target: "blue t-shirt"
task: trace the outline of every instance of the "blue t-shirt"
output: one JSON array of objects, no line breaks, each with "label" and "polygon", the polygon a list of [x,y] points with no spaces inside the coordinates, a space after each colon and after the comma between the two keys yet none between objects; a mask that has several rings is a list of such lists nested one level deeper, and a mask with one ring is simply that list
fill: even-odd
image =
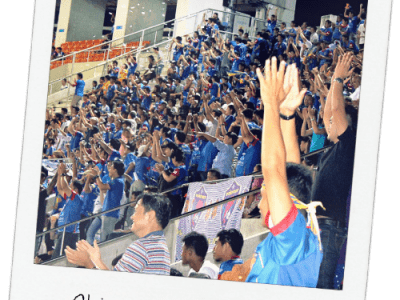
[{"label": "blue t-shirt", "polygon": [[214,82],[211,87],[210,90],[210,92],[211,96],[218,97],[218,93],[219,87],[218,83]]},{"label": "blue t-shirt", "polygon": [[320,29],[321,31],[320,41],[325,41],[323,42],[331,43],[332,39],[333,29],[329,27],[330,28],[322,28]]},{"label": "blue t-shirt", "polygon": [[149,157],[143,156],[141,157],[137,157],[136,159],[135,172],[137,175],[139,180],[146,184],[147,180],[146,179],[147,174],[150,168],[150,161]]},{"label": "blue t-shirt", "polygon": [[[172,175],[176,177],[177,177],[177,181],[174,187],[177,187],[185,183],[186,183],[187,169],[185,165],[182,165],[174,168],[176,169],[170,174]],[[180,195],[182,194],[182,190],[181,189],[177,189],[173,191],[172,190],[171,195]]]},{"label": "blue t-shirt", "polygon": [[228,131],[231,125],[235,120],[235,117],[231,115],[230,115],[226,117],[225,120],[225,127],[226,131]]},{"label": "blue t-shirt", "polygon": [[141,107],[145,109],[147,111],[149,111],[152,100],[151,93],[150,95],[145,97],[143,95],[142,98],[142,102]]},{"label": "blue t-shirt", "polygon": [[339,28],[339,26],[341,25],[337,24],[334,31],[333,32],[332,36],[333,40],[341,40],[342,35],[341,34]]},{"label": "blue t-shirt", "polygon": [[77,80],[76,82],[75,95],[82,97],[83,97],[84,93],[85,81],[81,80]]},{"label": "blue t-shirt", "polygon": [[128,71],[128,73],[127,77],[129,78],[130,75],[135,73],[136,69],[138,64],[135,62],[131,62],[133,63],[130,63]]},{"label": "blue t-shirt", "polygon": [[[63,198],[66,199],[66,203],[58,218],[58,226],[66,225],[66,224],[77,221],[81,219],[81,215],[80,215],[82,208],[83,203],[81,197],[76,193],[72,190],[72,195],[68,197],[65,193]],[[73,233],[79,233],[79,223],[72,225],[66,227],[66,232]],[[59,233],[64,231],[64,227],[58,230]]]},{"label": "blue t-shirt", "polygon": [[[124,187],[124,181],[123,177],[119,177],[112,180],[108,183],[110,187],[110,188],[107,192],[105,197],[102,209],[102,212],[112,209],[119,206],[122,198],[123,197]],[[119,210],[117,210],[110,212],[103,215],[109,217],[119,218]]]},{"label": "blue t-shirt", "polygon": [[[136,156],[132,153],[128,153],[125,158],[124,161],[125,173],[129,167],[129,166],[133,161],[135,164],[136,160]],[[133,177],[134,169],[134,168],[127,174],[131,177]]]},{"label": "blue t-shirt", "polygon": [[87,216],[85,217],[89,216],[89,213],[92,213],[94,208],[94,203],[100,193],[100,191],[97,185],[93,185],[91,186],[92,190],[90,193],[87,193],[83,191],[81,194],[83,201],[82,209],[81,214]]},{"label": "blue t-shirt", "polygon": [[149,160],[150,161],[149,165],[150,167],[148,173],[147,171],[148,185],[158,185],[158,179],[160,175],[161,174],[157,172],[155,168],[155,165],[159,163],[158,162],[154,160],[150,157]]},{"label": "blue t-shirt", "polygon": [[209,140],[206,145],[202,150],[200,154],[200,159],[199,159],[197,171],[207,171],[212,168],[213,161],[219,151],[218,150]]},{"label": "blue t-shirt", "polygon": [[70,144],[70,150],[72,151],[78,148],[79,148],[79,144],[82,138],[83,138],[83,134],[81,132],[77,131],[76,130],[75,136],[71,139]]},{"label": "blue t-shirt", "polygon": [[253,172],[255,166],[261,162],[261,144],[260,140],[256,139],[251,143],[246,145],[241,153],[241,154],[240,158],[238,155],[238,161],[236,169],[236,176],[238,177],[247,175]]},{"label": "blue t-shirt", "polygon": [[190,165],[198,165],[201,156],[201,152],[206,145],[207,143],[207,141],[199,139],[195,139],[197,140],[191,144],[193,147]]},{"label": "blue t-shirt", "polygon": [[274,46],[274,51],[276,51],[276,55],[279,56],[279,55],[283,55],[287,47],[285,43],[283,41],[282,43],[276,42]]},{"label": "blue t-shirt", "polygon": [[[326,134],[317,134],[313,131],[309,153],[320,149],[324,146],[326,138]],[[323,126],[318,126],[320,129],[325,127]]]},{"label": "blue t-shirt", "polygon": [[117,87],[114,83],[113,85],[109,84],[111,85],[109,86],[106,94],[106,98],[109,100],[110,100],[114,97],[115,93],[115,91],[117,88]]},{"label": "blue t-shirt", "polygon": [[[333,55],[332,50],[328,48],[327,47],[324,51],[320,51],[318,52],[320,56],[321,55],[327,57],[332,57]],[[321,67],[326,63],[330,64],[329,63],[333,61],[331,60],[329,60],[321,58],[320,61],[320,67]]]},{"label": "blue t-shirt", "polygon": [[245,282],[254,282],[268,284],[272,284],[315,288],[318,282],[319,272],[323,254],[319,249],[319,244],[318,239],[307,226],[304,217],[298,211],[294,205],[284,220],[271,228],[271,232],[264,241],[257,246],[255,253],[256,260]]},{"label": "blue t-shirt", "polygon": [[222,263],[221,264],[219,270],[218,279],[220,279],[223,273],[230,271],[232,271],[232,270],[234,266],[239,264],[243,264],[243,260],[239,257],[233,257],[233,258],[229,260]]},{"label": "blue t-shirt", "polygon": [[267,22],[268,26],[267,24],[267,30],[270,31],[271,35],[273,33],[276,26],[276,23],[278,22],[269,20]]},{"label": "blue t-shirt", "polygon": [[185,164],[187,168],[188,169],[189,169],[191,158],[191,154],[192,156],[191,150],[189,146],[185,144],[178,144],[178,146],[183,152],[185,156]]},{"label": "blue t-shirt", "polygon": [[343,42],[342,43],[343,48],[348,49],[349,49],[353,50],[355,54],[358,54],[359,53],[359,49],[356,44],[355,44],[353,40],[349,40],[347,44]]},{"label": "blue t-shirt", "polygon": [[347,19],[349,20],[349,30],[350,32],[355,34],[357,31],[357,27],[360,20],[359,20],[357,16],[355,16],[352,18]]}]

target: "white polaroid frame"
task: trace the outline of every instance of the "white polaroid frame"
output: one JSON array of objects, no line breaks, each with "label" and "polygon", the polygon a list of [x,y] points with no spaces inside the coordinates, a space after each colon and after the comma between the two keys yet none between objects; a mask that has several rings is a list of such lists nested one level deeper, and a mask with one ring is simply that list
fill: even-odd
[{"label": "white polaroid frame", "polygon": [[[133,274],[37,265],[33,264],[36,219],[37,201],[41,160],[41,155],[49,73],[49,60],[54,14],[55,0],[36,0],[28,92],[26,111],[21,171],[15,233],[12,278],[10,293],[10,299],[73,299],[80,294],[90,296],[92,300],[137,299],[204,299],[208,297],[222,297],[226,299],[266,299],[292,299],[295,293],[296,299],[334,299],[353,300],[364,299],[366,291],[373,208],[382,107],[384,91],[391,8],[392,0],[368,0],[368,25],[363,72],[360,113],[359,117],[351,209],[344,284],[344,289],[339,291],[257,284],[181,278],[155,275]],[[374,44],[368,44],[369,39],[373,39]]]}]

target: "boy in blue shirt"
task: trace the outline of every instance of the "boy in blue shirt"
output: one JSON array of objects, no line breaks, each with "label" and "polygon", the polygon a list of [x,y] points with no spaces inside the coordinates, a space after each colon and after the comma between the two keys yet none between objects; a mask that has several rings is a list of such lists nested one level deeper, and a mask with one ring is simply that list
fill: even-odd
[{"label": "boy in blue shirt", "polygon": [[320,41],[323,41],[327,43],[328,44],[330,44],[332,40],[332,37],[333,31],[331,27],[332,22],[329,20],[328,19],[325,23],[325,28],[321,28],[319,31],[320,35]]},{"label": "boy in blue shirt", "polygon": [[[82,207],[82,199],[79,195],[82,191],[82,184],[77,180],[73,180],[71,185],[68,184],[66,180],[66,166],[64,163],[60,163],[57,173],[57,187],[58,191],[66,201],[66,203],[61,212],[58,218],[58,226],[61,226],[80,220]],[[64,251],[67,245],[75,250],[76,244],[79,238],[79,223],[58,229],[57,234],[57,239],[55,242],[55,249],[51,258],[54,259],[64,254]]]},{"label": "boy in blue shirt", "polygon": [[75,87],[75,93],[71,103],[71,112],[73,106],[80,106],[80,102],[82,99],[84,92],[85,82],[83,79],[83,75],[82,73],[78,73],[74,83],[71,83],[69,80],[68,82],[71,86]]},{"label": "boy in blue shirt", "polygon": [[[104,184],[100,178],[100,173],[98,169],[94,168],[92,170],[93,177],[100,190],[107,191],[102,208],[102,212],[118,207],[120,205],[124,190],[124,180],[123,176],[125,170],[123,161],[116,160],[111,163],[109,170],[109,175],[112,180],[108,183]],[[108,235],[112,233],[115,225],[119,217],[119,210],[114,210],[114,211],[106,213],[101,216],[94,219],[87,232],[87,240],[92,246],[94,241],[95,235],[101,227],[101,232],[100,241],[102,242],[106,240]]]}]

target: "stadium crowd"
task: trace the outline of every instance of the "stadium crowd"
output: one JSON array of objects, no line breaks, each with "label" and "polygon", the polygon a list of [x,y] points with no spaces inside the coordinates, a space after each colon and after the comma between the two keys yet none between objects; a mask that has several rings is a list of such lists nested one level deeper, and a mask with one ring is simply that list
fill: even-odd
[{"label": "stadium crowd", "polygon": [[[108,74],[88,88],[81,73],[74,82],[63,82],[76,87],[71,106],[58,111],[47,109],[44,139],[43,159],[70,159],[71,164],[59,163],[55,174],[50,174],[46,168],[42,168],[37,228],[38,233],[71,223],[100,212],[106,212],[100,217],[67,226],[37,238],[34,261],[39,262],[65,254],[70,262],[89,268],[108,269],[102,261],[97,241],[103,242],[121,233],[134,232],[138,237],[113,264],[116,271],[179,275],[178,271],[170,268],[170,257],[163,231],[170,219],[181,215],[187,188],[177,188],[186,182],[206,181],[243,176],[262,172],[263,179],[254,180],[252,189],[261,188],[261,192],[247,198],[243,218],[258,217],[272,231],[257,248],[253,258],[245,262],[239,257],[244,243],[241,233],[233,229],[218,232],[213,258],[222,264],[218,267],[205,259],[209,243],[203,235],[193,232],[185,236],[181,263],[191,266],[189,276],[196,277],[324,288],[339,289],[343,272],[350,202],[366,23],[366,8],[361,5],[358,16],[350,7],[332,23],[329,19],[321,29],[296,22],[278,24],[273,14],[266,27],[251,38],[241,28],[231,41],[219,33],[219,15],[213,14],[192,36],[176,37],[170,46],[171,61],[156,47],[148,59],[148,68],[139,72],[136,57],[129,55],[121,66],[116,60],[109,68]],[[321,201],[325,209],[317,209],[320,236],[309,227],[313,220],[297,199],[308,205],[312,201]],[[46,212],[46,198],[55,193],[53,211]],[[42,243],[46,245],[46,254],[37,255]],[[304,158],[300,156],[325,148],[326,150]],[[132,206],[108,212],[130,201]]]}]

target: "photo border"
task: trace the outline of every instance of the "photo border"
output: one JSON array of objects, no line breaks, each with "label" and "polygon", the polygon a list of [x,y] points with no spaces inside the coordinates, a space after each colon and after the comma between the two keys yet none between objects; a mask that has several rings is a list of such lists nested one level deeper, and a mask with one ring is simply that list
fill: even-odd
[{"label": "photo border", "polygon": [[[368,25],[364,58],[360,113],[359,117],[351,209],[344,284],[343,291],[333,291],[305,288],[245,283],[213,281],[200,281],[192,279],[153,275],[137,274],[126,274],[58,267],[51,268],[33,264],[33,246],[35,242],[36,214],[38,202],[34,201],[39,193],[39,183],[45,114],[49,73],[50,42],[52,37],[54,16],[55,0],[37,0],[35,6],[29,78],[18,201],[15,234],[12,279],[10,291],[11,299],[25,299],[29,292],[30,299],[51,299],[56,295],[57,299],[72,299],[79,294],[91,295],[91,299],[123,299],[135,297],[142,299],[154,299],[159,297],[161,291],[165,299],[187,298],[187,292],[191,295],[190,299],[203,299],[210,296],[221,296],[227,299],[241,299],[245,296],[254,299],[263,299],[267,296],[271,299],[289,299],[296,292],[296,299],[337,299],[364,299],[366,291],[373,208],[376,178],[378,150],[388,49],[390,17],[392,0],[369,0],[368,12]],[[62,288],[50,279],[55,278],[66,287]],[[368,45],[368,39],[374,39],[374,44]],[[154,280],[155,285],[149,285],[149,280]],[[138,289],[146,285],[148,289]],[[63,294],[59,295],[60,287]]]}]

